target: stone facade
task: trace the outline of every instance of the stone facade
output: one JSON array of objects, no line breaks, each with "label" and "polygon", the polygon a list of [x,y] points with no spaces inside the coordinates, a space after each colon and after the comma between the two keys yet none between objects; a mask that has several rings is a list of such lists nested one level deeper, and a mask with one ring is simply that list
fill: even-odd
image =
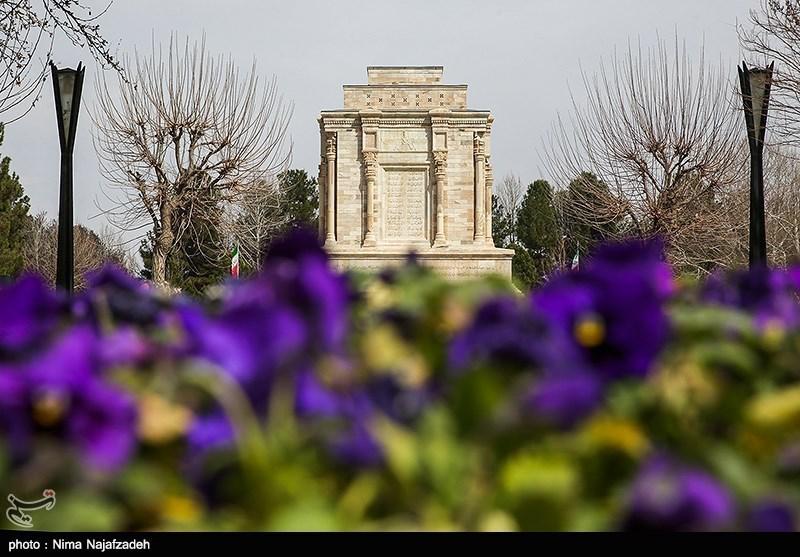
[{"label": "stone facade", "polygon": [[338,268],[378,269],[401,263],[410,251],[416,252],[421,262],[452,278],[498,273],[510,277],[513,251],[494,247],[491,232],[491,206],[493,179],[491,164],[491,130],[493,119],[489,111],[467,109],[466,85],[442,85],[442,66],[421,67],[368,67],[368,85],[344,85],[344,109],[323,111],[319,117],[321,154],[319,173],[320,195],[320,233],[333,263]]}]

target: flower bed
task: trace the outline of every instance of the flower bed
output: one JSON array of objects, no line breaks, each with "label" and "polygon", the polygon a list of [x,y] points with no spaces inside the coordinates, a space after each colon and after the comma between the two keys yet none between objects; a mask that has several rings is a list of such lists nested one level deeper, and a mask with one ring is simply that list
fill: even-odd
[{"label": "flower bed", "polygon": [[580,270],[562,273],[525,297],[498,278],[449,284],[413,262],[377,277],[339,275],[332,270],[313,236],[297,231],[274,245],[260,276],[230,283],[205,303],[163,293],[110,267],[95,272],[86,291],[66,300],[32,276],[0,289],[0,490],[33,500],[47,488],[58,493],[53,509],[35,512],[36,529],[211,529],[642,530],[789,530],[797,528],[800,501],[800,269],[717,274],[701,284],[678,284],[655,241],[604,246]]}]

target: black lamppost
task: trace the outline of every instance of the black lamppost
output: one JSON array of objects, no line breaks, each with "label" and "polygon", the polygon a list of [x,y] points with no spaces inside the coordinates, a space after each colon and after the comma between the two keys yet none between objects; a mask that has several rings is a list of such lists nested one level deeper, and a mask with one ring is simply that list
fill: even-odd
[{"label": "black lamppost", "polygon": [[77,69],[65,68],[59,69],[51,62],[52,81],[54,86],[56,110],[61,152],[57,263],[56,268],[56,285],[69,293],[73,292],[74,272],[73,222],[73,177],[72,158],[85,68],[79,63]]},{"label": "black lamppost", "polygon": [[749,257],[749,267],[766,266],[767,262],[763,179],[763,150],[771,85],[774,63],[766,68],[748,68],[744,62],[738,70],[745,114],[751,159],[750,200]]}]

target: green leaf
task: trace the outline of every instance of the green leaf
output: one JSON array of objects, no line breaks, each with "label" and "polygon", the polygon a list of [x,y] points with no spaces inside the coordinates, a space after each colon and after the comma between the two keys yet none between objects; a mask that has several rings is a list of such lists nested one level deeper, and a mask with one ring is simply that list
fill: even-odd
[{"label": "green leaf", "polygon": [[122,509],[116,504],[97,494],[91,493],[84,493],[76,490],[69,493],[57,493],[56,505],[50,511],[42,510],[36,511],[33,517],[34,529],[48,531],[113,531],[123,529],[125,515]]},{"label": "green leaf", "polygon": [[342,526],[334,511],[325,500],[314,497],[305,498],[288,504],[277,511],[268,523],[267,528],[273,531],[333,531],[340,530]]}]

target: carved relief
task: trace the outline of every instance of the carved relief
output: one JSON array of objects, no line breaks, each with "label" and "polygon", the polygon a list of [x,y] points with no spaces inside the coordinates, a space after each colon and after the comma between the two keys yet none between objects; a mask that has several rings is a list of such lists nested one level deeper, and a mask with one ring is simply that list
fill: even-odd
[{"label": "carved relief", "polygon": [[423,152],[428,151],[428,135],[426,130],[422,129],[404,129],[400,130],[387,130],[382,133],[381,140],[381,148],[383,151],[404,152]]},{"label": "carved relief", "polygon": [[437,176],[442,175],[446,173],[447,155],[447,151],[433,151],[434,165],[434,171]]},{"label": "carved relief", "polygon": [[326,140],[326,156],[330,158],[335,157],[336,153],[336,138],[334,133],[328,133]]},{"label": "carved relief", "polygon": [[377,152],[373,151],[363,151],[362,155],[365,172],[368,179],[374,179],[376,175],[377,171]]}]

